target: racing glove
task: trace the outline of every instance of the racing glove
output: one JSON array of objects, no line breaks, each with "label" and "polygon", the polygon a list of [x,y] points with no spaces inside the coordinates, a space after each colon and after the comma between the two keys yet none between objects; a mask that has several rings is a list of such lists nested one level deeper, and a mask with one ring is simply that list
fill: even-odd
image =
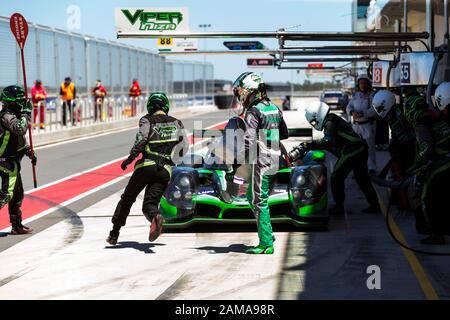
[{"label": "racing glove", "polygon": [[230,167],[227,171],[225,175],[225,178],[227,182],[233,182],[234,180],[235,171],[233,167]]},{"label": "racing glove", "polygon": [[294,162],[298,160],[303,157],[305,153],[309,150],[310,144],[306,142],[304,142],[299,145],[293,148],[293,150],[288,153],[288,156],[291,162]]},{"label": "racing glove", "polygon": [[414,176],[414,187],[413,198],[415,199],[419,199],[422,192],[423,186],[425,183],[427,176],[427,167],[428,166],[424,165],[423,166],[410,168],[407,172],[407,176],[410,177]]},{"label": "racing glove", "polygon": [[424,164],[426,165],[417,165],[410,167],[412,168],[407,169],[406,176],[408,176],[409,177],[414,175],[419,178],[424,180],[427,174],[428,168],[428,164]]},{"label": "racing glove", "polygon": [[27,146],[25,150],[25,155],[30,159],[33,166],[36,166],[37,162],[37,157],[33,150],[28,146]]},{"label": "racing glove", "polygon": [[311,143],[309,142],[303,142],[300,144],[304,151],[306,152],[310,150],[311,148]]},{"label": "racing glove", "polygon": [[33,107],[30,101],[28,100],[25,104],[23,108],[22,109],[22,114],[25,114],[31,117],[31,114]]},{"label": "racing glove", "polygon": [[130,164],[135,160],[130,156],[131,157],[129,157],[125,160],[122,162],[121,167],[121,168],[124,172]]}]

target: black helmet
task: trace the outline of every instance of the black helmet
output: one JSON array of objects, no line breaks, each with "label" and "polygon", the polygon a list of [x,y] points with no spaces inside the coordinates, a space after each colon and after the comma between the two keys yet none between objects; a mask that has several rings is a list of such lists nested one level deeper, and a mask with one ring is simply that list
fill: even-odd
[{"label": "black helmet", "polygon": [[14,85],[12,86],[5,87],[0,96],[0,100],[2,103],[4,108],[14,112],[20,112],[25,105],[27,100],[25,94],[25,93],[23,88],[19,86]]},{"label": "black helmet", "polygon": [[169,113],[169,111],[170,105],[169,100],[165,93],[161,92],[155,92],[150,95],[150,96],[147,103],[147,109],[149,114],[153,114],[158,111],[160,110],[167,114]]}]

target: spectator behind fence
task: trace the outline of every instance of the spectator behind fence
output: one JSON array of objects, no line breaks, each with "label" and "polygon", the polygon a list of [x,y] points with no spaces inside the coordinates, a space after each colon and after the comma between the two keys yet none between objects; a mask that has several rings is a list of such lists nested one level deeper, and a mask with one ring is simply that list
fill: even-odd
[{"label": "spectator behind fence", "polygon": [[75,121],[74,112],[74,100],[76,97],[76,88],[70,77],[66,77],[60,88],[60,96],[63,101],[62,106],[62,122],[63,126],[67,126],[67,111],[68,109],[70,120],[74,126],[76,125]]},{"label": "spectator behind fence", "polygon": [[103,119],[103,106],[105,97],[107,94],[106,88],[102,85],[101,80],[96,80],[96,84],[91,93],[94,98],[94,121],[102,121]]},{"label": "spectator behind fence", "polygon": [[45,129],[45,104],[47,96],[47,93],[45,89],[40,80],[35,80],[35,86],[31,90],[32,101],[33,107],[33,128],[36,128],[37,124],[37,117],[39,112],[40,129]]},{"label": "spectator behind fence", "polygon": [[131,116],[133,117],[137,115],[137,100],[141,94],[142,93],[141,90],[139,83],[137,79],[134,79],[133,82],[132,86],[130,88],[129,93],[131,104]]}]

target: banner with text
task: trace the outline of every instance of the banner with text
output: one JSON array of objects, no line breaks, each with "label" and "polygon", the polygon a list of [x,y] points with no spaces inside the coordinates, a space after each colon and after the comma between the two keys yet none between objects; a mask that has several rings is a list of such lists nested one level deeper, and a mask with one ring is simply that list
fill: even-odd
[{"label": "banner with text", "polygon": [[189,18],[188,9],[183,7],[184,8],[116,8],[115,13],[116,33],[125,33],[144,34],[152,35],[159,34],[163,35],[165,32],[176,33],[189,32]]}]

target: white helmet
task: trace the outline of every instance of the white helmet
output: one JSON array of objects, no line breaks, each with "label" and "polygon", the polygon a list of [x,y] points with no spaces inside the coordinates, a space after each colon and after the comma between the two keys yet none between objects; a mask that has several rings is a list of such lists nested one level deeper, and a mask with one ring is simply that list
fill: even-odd
[{"label": "white helmet", "polygon": [[305,108],[305,116],[308,122],[317,130],[322,131],[323,129],[324,124],[326,116],[329,114],[330,108],[326,103],[318,101],[315,102],[310,104]]},{"label": "white helmet", "polygon": [[443,110],[450,104],[450,82],[442,82],[437,88],[435,92],[435,99],[437,107],[442,111]]},{"label": "white helmet", "polygon": [[357,82],[356,80],[357,84],[360,80],[364,79],[368,81],[370,84],[371,80],[370,77],[366,74],[359,74],[357,78]]},{"label": "white helmet", "polygon": [[238,77],[233,84],[233,92],[235,96],[242,105],[246,108],[253,104],[257,100],[266,97],[266,87],[261,75],[251,72],[245,72]]},{"label": "white helmet", "polygon": [[376,112],[381,118],[385,118],[392,108],[395,105],[396,101],[395,95],[391,92],[387,90],[381,90],[376,93],[373,99],[372,105]]}]

